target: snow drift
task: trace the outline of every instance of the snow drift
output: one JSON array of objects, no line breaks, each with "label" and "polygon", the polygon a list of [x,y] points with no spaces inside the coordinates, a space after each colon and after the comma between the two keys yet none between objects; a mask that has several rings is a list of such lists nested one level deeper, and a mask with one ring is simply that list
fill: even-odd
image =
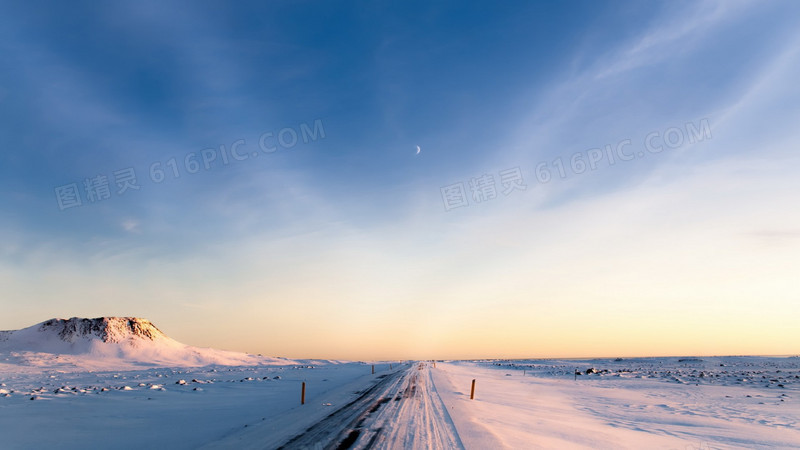
[{"label": "snow drift", "polygon": [[119,370],[132,367],[161,366],[183,367],[215,365],[293,364],[289,360],[262,357],[249,354],[188,346],[168,337],[147,319],[132,317],[105,317],[89,319],[73,317],[69,319],[52,319],[20,330],[0,331],[0,364],[6,363],[43,368],[68,368],[96,370]]}]

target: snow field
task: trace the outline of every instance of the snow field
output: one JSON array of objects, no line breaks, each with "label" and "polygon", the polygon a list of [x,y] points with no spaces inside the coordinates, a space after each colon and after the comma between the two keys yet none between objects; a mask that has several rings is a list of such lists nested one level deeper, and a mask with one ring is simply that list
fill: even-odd
[{"label": "snow field", "polygon": [[[715,382],[691,384],[672,380],[675,373],[691,373],[694,369],[667,359],[659,359],[654,363],[660,369],[646,368],[652,376],[643,378],[633,370],[624,377],[610,371],[602,375],[571,376],[574,365],[591,365],[599,362],[524,362],[438,363],[432,374],[439,393],[451,416],[466,448],[800,448],[800,420],[800,382],[781,388],[767,387],[762,383],[741,384],[739,375],[714,377],[715,372],[768,371],[775,360],[755,358],[742,361],[732,359],[724,366],[705,370]],[[786,380],[798,372],[798,359],[779,359],[783,366],[781,372]],[[475,400],[468,400],[471,379],[477,379]],[[640,360],[631,360],[625,364],[641,364]]]}]

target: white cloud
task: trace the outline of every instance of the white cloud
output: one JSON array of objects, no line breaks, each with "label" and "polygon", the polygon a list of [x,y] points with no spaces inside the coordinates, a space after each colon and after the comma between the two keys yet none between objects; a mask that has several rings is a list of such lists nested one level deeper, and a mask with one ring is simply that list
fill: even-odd
[{"label": "white cloud", "polygon": [[671,15],[661,19],[660,23],[646,28],[644,32],[630,43],[618,49],[601,62],[601,66],[593,69],[596,79],[614,75],[646,65],[653,64],[689,51],[696,46],[698,41],[715,32],[715,27],[745,12],[748,7],[758,6],[752,2],[742,1],[702,1],[690,3],[685,7],[671,5],[666,8]]},{"label": "white cloud", "polygon": [[122,228],[128,233],[141,234],[140,222],[136,220],[132,219],[125,219],[121,224]]}]

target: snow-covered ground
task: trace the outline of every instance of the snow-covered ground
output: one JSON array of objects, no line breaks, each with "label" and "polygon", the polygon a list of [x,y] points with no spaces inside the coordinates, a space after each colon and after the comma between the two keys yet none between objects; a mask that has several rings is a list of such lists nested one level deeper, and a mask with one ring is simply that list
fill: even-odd
[{"label": "snow-covered ground", "polygon": [[[19,371],[0,374],[0,448],[56,447],[77,449],[90,439],[96,442],[114,442],[117,448],[151,447],[168,448],[274,448],[292,441],[297,449],[311,442],[340,442],[352,434],[357,448],[525,448],[658,448],[681,449],[748,448],[800,448],[800,358],[731,358],[688,359],[669,358],[579,361],[496,361],[429,363],[377,364],[374,376],[368,363],[322,363],[311,365],[209,367],[182,369],[159,368],[108,372]],[[307,382],[306,405],[300,405],[300,382]],[[469,400],[470,380],[477,379],[475,400]],[[599,372],[585,375],[591,367]],[[584,374],[574,376],[576,367]]]},{"label": "snow-covered ground", "polygon": [[[85,448],[88,443],[111,443],[116,448],[468,448],[658,448],[681,449],[744,448],[800,448],[800,358],[736,357],[510,361],[506,360],[387,363],[372,363],[281,359],[192,347],[170,339],[146,319],[130,318],[53,319],[22,330],[0,333],[0,448]],[[306,404],[300,405],[301,384],[306,383]],[[469,400],[472,379],[476,380],[475,400]]]},{"label": "snow-covered ground", "polygon": [[[502,361],[438,363],[433,379],[466,448],[662,448],[685,449],[760,448],[800,448],[800,358],[725,357],[721,358],[648,358],[624,360],[560,361]],[[476,379],[475,400],[468,399],[472,379]],[[577,368],[583,373],[579,376],[573,375]]]},{"label": "snow-covered ground", "polygon": [[[243,428],[267,422],[273,426],[300,404],[301,382],[307,382],[306,412],[318,411],[329,413],[353,392],[376,378],[371,373],[371,366],[359,363],[327,363],[320,366],[248,366],[134,370],[130,371],[65,373],[47,370],[40,373],[0,373],[0,448],[86,448],[86,442],[113,442],[114,448],[195,448],[220,439]],[[272,432],[273,436],[290,438],[297,431],[298,420]],[[377,365],[379,374],[388,369],[388,365]],[[340,393],[342,387],[350,388]]]}]

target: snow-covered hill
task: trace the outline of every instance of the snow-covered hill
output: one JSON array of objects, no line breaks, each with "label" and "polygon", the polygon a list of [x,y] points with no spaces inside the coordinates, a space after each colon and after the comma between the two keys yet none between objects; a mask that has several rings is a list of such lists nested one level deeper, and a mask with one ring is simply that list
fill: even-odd
[{"label": "snow-covered hill", "polygon": [[20,330],[0,331],[0,369],[5,370],[7,365],[30,368],[68,370],[118,370],[134,368],[167,366],[182,367],[217,365],[293,364],[295,361],[257,356],[249,354],[188,346],[168,337],[148,320],[134,317],[105,317],[90,319],[73,317],[69,319],[52,319]]}]

